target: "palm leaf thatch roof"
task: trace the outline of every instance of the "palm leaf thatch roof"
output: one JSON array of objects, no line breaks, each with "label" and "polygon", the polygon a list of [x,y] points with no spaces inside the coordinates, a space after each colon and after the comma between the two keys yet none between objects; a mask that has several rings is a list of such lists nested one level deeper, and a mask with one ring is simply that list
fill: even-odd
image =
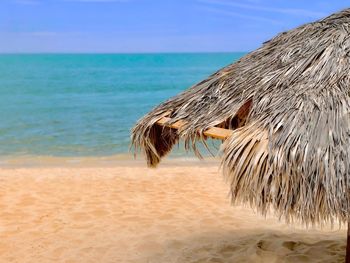
[{"label": "palm leaf thatch roof", "polygon": [[[246,55],[236,62],[220,70],[189,89],[161,104],[141,119],[132,130],[132,142],[137,151],[140,149],[146,154],[149,166],[156,166],[162,157],[167,154],[180,138],[184,140],[186,148],[192,148],[198,153],[194,142],[205,139],[204,131],[211,127],[216,126],[232,129],[234,133],[222,144],[222,171],[231,184],[232,199],[234,203],[248,203],[264,214],[271,208],[288,221],[299,220],[307,224],[315,224],[327,222],[347,222],[349,208],[350,128],[350,8],[320,20],[280,34],[265,43],[258,49]],[[183,124],[179,130],[159,126],[155,123],[163,116],[170,117],[169,124],[182,120]]]}]

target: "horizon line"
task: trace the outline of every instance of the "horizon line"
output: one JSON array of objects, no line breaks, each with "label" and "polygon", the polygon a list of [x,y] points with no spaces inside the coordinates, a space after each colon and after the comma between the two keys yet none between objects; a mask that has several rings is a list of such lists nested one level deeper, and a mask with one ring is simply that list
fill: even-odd
[{"label": "horizon line", "polygon": [[80,54],[85,55],[92,54],[90,55],[97,54],[105,55],[120,54],[130,55],[133,54],[198,54],[211,53],[215,54],[230,53],[247,53],[251,51],[168,51],[142,52],[62,52],[58,51],[56,52],[0,52],[0,55],[56,55],[63,54],[61,55]]}]

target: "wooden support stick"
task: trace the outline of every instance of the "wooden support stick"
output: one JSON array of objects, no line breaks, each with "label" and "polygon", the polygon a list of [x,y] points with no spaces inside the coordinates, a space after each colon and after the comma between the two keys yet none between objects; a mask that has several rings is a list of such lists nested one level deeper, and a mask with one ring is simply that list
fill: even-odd
[{"label": "wooden support stick", "polygon": [[348,224],[347,235],[347,239],[346,254],[346,258],[345,262],[348,263],[350,263],[350,221],[348,218]]},{"label": "wooden support stick", "polygon": [[[233,132],[232,130],[215,127],[212,127],[203,132],[204,135],[212,138],[224,140],[231,136]],[[171,119],[167,117],[164,117],[157,121],[157,123],[158,125],[170,127],[175,129],[179,129],[186,123],[183,121],[178,121],[172,124],[167,124]]]}]

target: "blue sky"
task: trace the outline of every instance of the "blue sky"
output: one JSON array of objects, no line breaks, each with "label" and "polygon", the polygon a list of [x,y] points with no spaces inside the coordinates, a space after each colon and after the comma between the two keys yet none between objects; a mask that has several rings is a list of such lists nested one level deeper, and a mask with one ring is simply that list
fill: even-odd
[{"label": "blue sky", "polygon": [[106,52],[202,52],[249,51],[256,48],[279,32],[287,30],[297,26],[323,17],[347,7],[347,1],[281,0],[150,0],[0,0],[0,52]]}]

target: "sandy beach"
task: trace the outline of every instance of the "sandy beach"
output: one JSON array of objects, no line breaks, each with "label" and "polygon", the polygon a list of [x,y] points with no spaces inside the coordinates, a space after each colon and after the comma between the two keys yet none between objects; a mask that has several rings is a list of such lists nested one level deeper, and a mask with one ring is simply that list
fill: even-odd
[{"label": "sandy beach", "polygon": [[218,162],[187,162],[166,160],[158,169],[147,169],[144,163],[129,161],[111,164],[96,164],[86,161],[91,165],[83,165],[79,162],[71,162],[70,165],[51,162],[50,165],[19,168],[12,164],[0,169],[0,262],[63,262],[67,263],[80,262],[265,262],[342,262],[345,252],[345,230],[306,230],[297,226],[289,226],[271,216],[264,218],[254,213],[250,208],[232,207],[228,195],[229,188],[218,171]]}]

